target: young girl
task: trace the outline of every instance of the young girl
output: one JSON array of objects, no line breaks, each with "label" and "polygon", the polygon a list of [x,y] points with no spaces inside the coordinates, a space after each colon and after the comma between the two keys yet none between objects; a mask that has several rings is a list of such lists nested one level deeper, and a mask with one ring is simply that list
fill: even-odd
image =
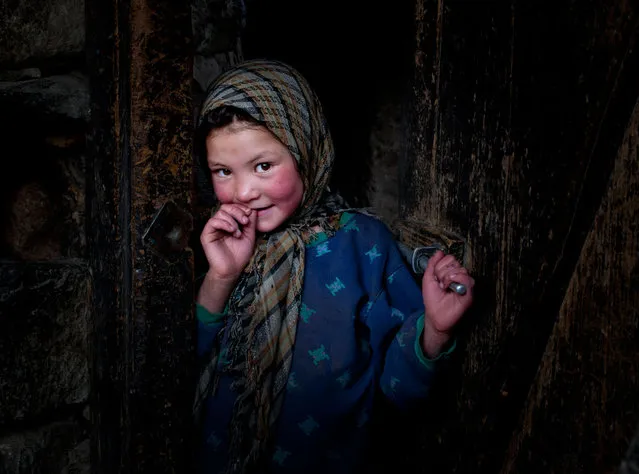
[{"label": "young girl", "polygon": [[[249,61],[221,75],[211,86],[201,112],[199,131],[206,148],[206,159],[219,205],[200,236],[209,267],[196,301],[199,324],[198,349],[205,362],[194,403],[202,439],[198,466],[202,473],[257,473],[265,472],[326,473],[354,473],[360,468],[368,438],[368,424],[375,394],[379,391],[399,408],[425,399],[439,360],[445,357],[452,329],[471,303],[473,280],[454,257],[439,252],[430,259],[420,290],[403,260],[390,233],[381,220],[348,208],[338,195],[330,193],[327,185],[334,158],[333,143],[317,97],[299,72],[276,61]],[[466,285],[469,290],[463,297],[446,289],[453,280]]]}]

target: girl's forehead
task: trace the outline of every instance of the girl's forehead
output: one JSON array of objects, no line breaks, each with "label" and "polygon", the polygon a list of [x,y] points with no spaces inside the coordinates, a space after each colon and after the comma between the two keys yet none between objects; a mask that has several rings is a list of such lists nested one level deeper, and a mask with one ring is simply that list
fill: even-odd
[{"label": "girl's forehead", "polygon": [[249,129],[259,130],[271,133],[269,129],[261,124],[237,120],[235,120],[230,123],[221,127],[217,127],[210,130],[207,136],[207,140],[215,136],[222,134],[232,134],[240,132]]},{"label": "girl's forehead", "polygon": [[288,154],[294,162],[296,160],[285,145],[264,127],[243,127],[245,128],[227,130],[219,129],[210,134],[207,139],[207,161],[211,164],[216,163],[231,164],[235,162],[239,164],[262,159],[275,159]]}]

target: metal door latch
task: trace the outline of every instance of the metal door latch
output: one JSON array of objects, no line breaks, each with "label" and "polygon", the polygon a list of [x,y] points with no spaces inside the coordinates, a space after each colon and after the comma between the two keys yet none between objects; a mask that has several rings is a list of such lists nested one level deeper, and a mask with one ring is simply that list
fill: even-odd
[{"label": "metal door latch", "polygon": [[[410,265],[414,274],[421,275],[425,272],[429,259],[435,254],[437,250],[445,251],[443,246],[436,244],[412,249],[404,244],[398,242],[398,247],[402,255]],[[466,286],[460,283],[455,282],[451,282],[448,287],[451,290],[460,295],[466,294],[467,290]]]}]

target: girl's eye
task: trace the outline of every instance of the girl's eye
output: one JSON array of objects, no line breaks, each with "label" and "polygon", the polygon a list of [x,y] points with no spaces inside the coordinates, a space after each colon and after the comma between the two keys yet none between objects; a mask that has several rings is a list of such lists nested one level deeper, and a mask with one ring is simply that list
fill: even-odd
[{"label": "girl's eye", "polygon": [[259,172],[265,172],[271,169],[272,165],[269,163],[259,163],[256,167],[256,171]]},{"label": "girl's eye", "polygon": [[226,177],[230,175],[231,174],[230,170],[226,169],[215,169],[217,170],[213,170],[213,174],[219,177]]}]

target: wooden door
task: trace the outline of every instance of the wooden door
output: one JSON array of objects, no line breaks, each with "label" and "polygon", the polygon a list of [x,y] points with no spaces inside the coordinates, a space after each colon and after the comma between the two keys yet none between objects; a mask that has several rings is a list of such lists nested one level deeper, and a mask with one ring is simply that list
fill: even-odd
[{"label": "wooden door", "polygon": [[460,351],[451,375],[435,393],[433,403],[438,407],[423,419],[420,440],[408,465],[420,472],[490,473],[615,472],[639,421],[639,335],[638,328],[639,288],[639,194],[639,94],[639,3],[598,0],[587,2],[473,2],[441,0],[436,2],[415,1],[415,52],[407,144],[402,165],[402,214],[464,235],[470,249],[469,262],[477,280],[476,305],[462,329]]}]

